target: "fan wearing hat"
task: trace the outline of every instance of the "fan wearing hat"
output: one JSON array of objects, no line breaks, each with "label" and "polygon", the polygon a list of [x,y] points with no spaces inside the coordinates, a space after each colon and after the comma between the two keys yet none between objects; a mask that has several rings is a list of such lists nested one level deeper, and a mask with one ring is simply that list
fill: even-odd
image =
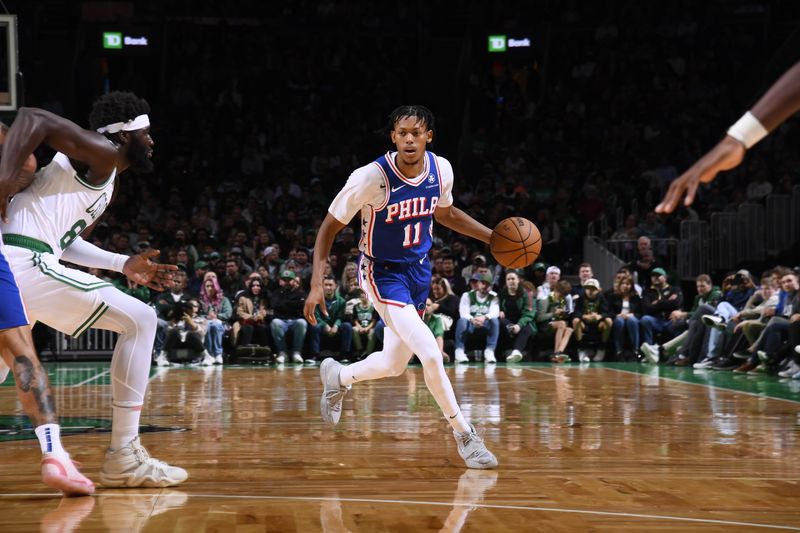
[{"label": "fan wearing hat", "polygon": [[294,270],[286,269],[280,273],[278,290],[274,291],[271,296],[271,303],[273,307],[273,318],[270,327],[274,343],[277,350],[276,362],[280,364],[286,361],[289,345],[287,337],[291,338],[292,354],[292,362],[302,364],[304,360],[301,354],[307,333],[307,322],[303,317],[303,308],[307,293],[299,287],[297,275]]},{"label": "fan wearing hat", "polygon": [[462,295],[459,308],[460,317],[456,324],[455,337],[455,362],[460,363],[467,363],[468,359],[465,352],[465,346],[468,339],[474,334],[480,331],[486,334],[485,347],[483,353],[485,363],[491,364],[496,362],[495,351],[499,336],[499,297],[491,290],[493,278],[489,273],[474,273],[470,279],[471,290]]},{"label": "fan wearing hat", "polygon": [[[660,267],[652,269],[650,276],[650,287],[644,291],[642,299],[643,316],[640,322],[641,326],[642,341],[647,344],[654,344],[654,334],[663,333],[670,339],[677,335],[674,321],[670,317],[672,312],[681,308],[683,300],[683,294],[679,287],[669,285],[666,271]],[[658,363],[658,358],[648,357],[647,353],[643,351],[646,360],[653,363]]]},{"label": "fan wearing hat", "polygon": [[602,293],[599,281],[594,278],[589,278],[583,284],[583,296],[577,299],[575,309],[575,317],[572,322],[573,329],[578,348],[578,354],[580,362],[590,362],[591,359],[587,341],[591,338],[599,337],[601,343],[595,352],[594,361],[602,361],[605,356],[605,346],[608,342],[612,331],[612,319],[610,315],[608,303]]}]

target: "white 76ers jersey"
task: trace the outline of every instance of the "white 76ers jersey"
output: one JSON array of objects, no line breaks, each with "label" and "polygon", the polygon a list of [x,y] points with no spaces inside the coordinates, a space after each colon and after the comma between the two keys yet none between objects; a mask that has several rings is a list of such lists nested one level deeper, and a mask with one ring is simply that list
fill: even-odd
[{"label": "white 76ers jersey", "polygon": [[103,213],[111,199],[114,187],[116,171],[101,185],[91,185],[78,175],[65,154],[57,153],[51,162],[37,173],[35,178],[29,187],[15,195],[9,206],[8,213],[9,223],[0,225],[3,235],[16,235],[38,240],[48,245],[57,259],[66,247]]}]

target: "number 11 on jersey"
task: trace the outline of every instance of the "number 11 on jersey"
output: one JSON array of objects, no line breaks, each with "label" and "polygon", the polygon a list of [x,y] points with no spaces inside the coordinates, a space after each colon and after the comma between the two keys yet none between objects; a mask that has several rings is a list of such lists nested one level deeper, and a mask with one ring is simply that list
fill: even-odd
[{"label": "number 11 on jersey", "polygon": [[403,244],[403,248],[409,248],[420,244],[421,240],[421,221],[419,221],[415,224],[413,224],[414,238],[412,243],[411,237],[412,229],[412,224],[406,225],[404,229],[405,236]]}]

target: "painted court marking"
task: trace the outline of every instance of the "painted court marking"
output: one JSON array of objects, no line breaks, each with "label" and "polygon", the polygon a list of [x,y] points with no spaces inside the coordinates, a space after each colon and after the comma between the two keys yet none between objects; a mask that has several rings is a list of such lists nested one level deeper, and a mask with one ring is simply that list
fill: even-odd
[{"label": "painted court marking", "polygon": [[[300,501],[312,502],[333,501],[355,503],[368,503],[410,505],[420,505],[442,507],[456,507],[515,510],[589,515],[626,518],[640,518],[650,520],[661,520],[720,525],[764,528],[800,531],[800,527],[787,525],[771,524],[685,517],[678,516],[589,510],[533,506],[451,502],[439,502],[408,500],[400,500],[361,498],[342,498],[322,497],[239,495],[207,494],[200,493],[187,495],[196,498],[236,500]],[[16,493],[14,494],[0,494],[0,498],[22,498],[26,497],[49,498],[61,498],[61,496],[32,493]],[[133,498],[152,498],[155,494],[123,494],[119,493],[107,494],[94,494],[98,498],[116,497]]]}]

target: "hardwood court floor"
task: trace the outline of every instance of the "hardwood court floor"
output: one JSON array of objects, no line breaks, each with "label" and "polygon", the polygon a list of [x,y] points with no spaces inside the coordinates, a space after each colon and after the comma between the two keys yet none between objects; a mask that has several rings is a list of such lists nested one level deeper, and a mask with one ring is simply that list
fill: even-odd
[{"label": "hardwood court floor", "polygon": [[[142,421],[144,425],[189,430],[145,433],[142,440],[154,456],[187,468],[191,478],[177,489],[99,490],[93,498],[61,499],[39,483],[37,441],[8,439],[30,437],[30,430],[14,431],[18,410],[13,387],[0,386],[0,465],[0,531],[293,531],[660,531],[751,531],[800,528],[800,392],[773,378],[725,375],[729,383],[711,387],[704,374],[690,371],[664,379],[665,368],[611,364],[553,367],[546,365],[447,368],[464,409],[501,461],[496,471],[465,470],[448,427],[426,389],[421,368],[411,368],[401,377],[356,385],[347,397],[342,422],[334,430],[323,425],[318,415],[320,387],[317,368],[191,368],[154,372]],[[63,439],[88,476],[97,479],[110,417],[107,366],[76,364],[51,367],[66,432],[83,432]],[[771,383],[785,398],[765,397],[762,384]],[[749,385],[755,387],[752,393],[728,390]]]}]

